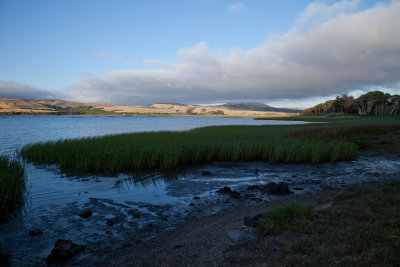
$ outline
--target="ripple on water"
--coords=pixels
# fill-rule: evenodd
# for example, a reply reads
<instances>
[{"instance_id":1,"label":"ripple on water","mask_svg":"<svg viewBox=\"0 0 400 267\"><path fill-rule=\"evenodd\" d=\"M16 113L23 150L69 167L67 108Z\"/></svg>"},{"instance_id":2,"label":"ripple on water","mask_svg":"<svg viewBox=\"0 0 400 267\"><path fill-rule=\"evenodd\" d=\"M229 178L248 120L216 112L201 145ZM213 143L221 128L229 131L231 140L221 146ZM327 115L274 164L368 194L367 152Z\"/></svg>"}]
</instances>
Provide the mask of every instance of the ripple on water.
<instances>
[{"instance_id":1,"label":"ripple on water","mask_svg":"<svg viewBox=\"0 0 400 267\"><path fill-rule=\"evenodd\" d=\"M183 173L177 174L177 180L158 173L133 179L130 175L122 174L116 177L100 177L96 176L80 177L65 177L53 166L46 168L36 168L29 164L27 165L28 183L31 189L29 199L22 214L3 227L1 234L2 242L8 244L13 263L17 265L27 261L35 265L42 263L58 238L67 238L74 242L88 245L88 253L92 253L90 248L124 239L128 235L139 241L153 237L159 233L182 223L188 218L203 216L220 212L228 208L253 204L252 200L233 200L228 196L216 194L215 190L228 186L244 195L248 185L285 181L292 187L301 188L295 194L314 192L327 185L345 185L369 183L375 181L387 181L399 178L400 160L396 157L373 157L362 154L355 161L333 164L327 163L315 165L307 164L270 164L261 162L243 163L214 163ZM92 216L86 219L79 217L79 210L89 208L93 210ZM28 235L31 229L41 229L44 234L34 237ZM256 198L267 201L275 197L257 194ZM210 175L202 175L205 170L209 171ZM149 177L154 179L144 180Z\"/></svg>"}]
</instances>

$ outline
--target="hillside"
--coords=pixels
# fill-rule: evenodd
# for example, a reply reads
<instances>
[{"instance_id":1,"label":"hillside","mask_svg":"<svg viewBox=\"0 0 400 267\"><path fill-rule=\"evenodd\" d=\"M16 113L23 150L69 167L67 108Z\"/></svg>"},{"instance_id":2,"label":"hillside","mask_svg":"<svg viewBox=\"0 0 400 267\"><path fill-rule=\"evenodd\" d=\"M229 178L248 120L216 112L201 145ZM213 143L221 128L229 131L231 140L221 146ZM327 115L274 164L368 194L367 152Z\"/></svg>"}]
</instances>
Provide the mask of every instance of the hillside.
<instances>
[{"instance_id":1,"label":"hillside","mask_svg":"<svg viewBox=\"0 0 400 267\"><path fill-rule=\"evenodd\" d=\"M272 107L268 105L262 103L252 102L230 102L223 105L221 105L230 109L245 110L261 111L274 112L297 113L302 113L302 110L298 109L278 108Z\"/></svg>"},{"instance_id":2,"label":"hillside","mask_svg":"<svg viewBox=\"0 0 400 267\"><path fill-rule=\"evenodd\" d=\"M295 112L300 112L299 110L281 109L271 107L263 104L253 103L230 103L218 106L207 106L187 105L175 103L155 104L144 106L121 106L108 104L88 103L82 103L60 100L44 100L22 99L12 98L14 99L0 98L0 114L3 115L107 115L111 116L118 115L168 116L206 115L231 116L248 116L252 117L285 116L291 115Z\"/></svg>"}]
</instances>

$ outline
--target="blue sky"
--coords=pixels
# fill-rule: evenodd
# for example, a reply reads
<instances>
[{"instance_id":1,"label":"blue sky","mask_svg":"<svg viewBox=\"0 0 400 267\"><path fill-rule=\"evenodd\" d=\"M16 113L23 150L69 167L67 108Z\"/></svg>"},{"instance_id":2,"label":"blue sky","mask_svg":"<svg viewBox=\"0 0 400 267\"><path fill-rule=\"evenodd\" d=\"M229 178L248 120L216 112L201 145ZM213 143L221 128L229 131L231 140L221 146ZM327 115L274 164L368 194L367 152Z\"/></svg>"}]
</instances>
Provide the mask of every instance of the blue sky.
<instances>
[{"instance_id":1,"label":"blue sky","mask_svg":"<svg viewBox=\"0 0 400 267\"><path fill-rule=\"evenodd\" d=\"M338 93L370 90L377 88L398 94L399 81L394 78L399 72L398 65L383 62L381 67L363 70L363 74L345 75L338 73L337 82L325 79L321 69L329 73L332 63L329 58L337 53L339 57L346 57L347 46L352 47L357 46L366 53L376 53L371 60L378 56L385 58L399 51L397 39L389 49L385 45L397 32L388 33L380 32L374 34L389 38L371 46L371 37L367 29L357 20L357 16L373 23L371 33L383 25L395 30L398 25L398 17L389 25L377 16L397 15L399 1L282 1L222 1L212 0L190 1L47 1L0 0L0 97L51 98L63 98L78 101L92 101L119 104L146 104L157 102L210 103L229 101L256 101L274 103L279 106L293 106L321 101ZM307 49L303 50L302 45L309 47L320 45L330 30L332 41L341 40L337 52L334 46L317 52L331 55L325 61L319 56L313 57ZM348 23L356 36L360 27L360 38L349 38L350 34L335 32L338 26ZM358 69L350 62L335 62L337 68ZM315 84L309 82L312 73L321 77ZM305 70L304 78L308 83L298 79ZM371 61L360 61L360 67ZM298 41L299 51L293 48Z\"/></svg>"}]
</instances>

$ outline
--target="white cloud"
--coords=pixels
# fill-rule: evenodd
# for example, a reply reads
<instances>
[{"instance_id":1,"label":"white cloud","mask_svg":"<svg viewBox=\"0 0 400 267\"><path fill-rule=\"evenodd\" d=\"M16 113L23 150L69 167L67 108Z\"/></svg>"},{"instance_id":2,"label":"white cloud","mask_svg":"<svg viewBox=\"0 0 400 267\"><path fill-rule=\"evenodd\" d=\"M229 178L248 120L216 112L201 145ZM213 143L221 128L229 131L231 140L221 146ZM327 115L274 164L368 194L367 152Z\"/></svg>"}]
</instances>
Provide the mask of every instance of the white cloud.
<instances>
[{"instance_id":1,"label":"white cloud","mask_svg":"<svg viewBox=\"0 0 400 267\"><path fill-rule=\"evenodd\" d=\"M316 1L309 4L304 11L300 14L296 20L295 24L297 29L305 30L305 29L314 27L328 20L341 15L349 13L357 9L359 5L360 1L358 0L344 0L331 4L333 5L328 5L327 1Z\"/></svg>"},{"instance_id":2,"label":"white cloud","mask_svg":"<svg viewBox=\"0 0 400 267\"><path fill-rule=\"evenodd\" d=\"M231 4L226 7L229 13L232 14L238 13L244 11L245 9L245 8L244 4L240 2L236 2L236 3Z\"/></svg>"},{"instance_id":3,"label":"white cloud","mask_svg":"<svg viewBox=\"0 0 400 267\"><path fill-rule=\"evenodd\" d=\"M283 35L278 35L268 39L262 46L249 50L234 49L229 54L223 54L212 49L203 41L194 46L180 50L177 54L179 60L177 64L156 70L141 71L137 70L125 70L109 72L99 76L83 78L80 82L65 89L64 93L72 99L124 104L145 104L159 102L195 102L217 101L222 99L235 100L249 100L268 99L272 100L303 98L315 96L327 96L368 86L380 86L390 88L396 92L400 93L400 8L400 1L394 1L386 5L378 5L365 11L351 11L357 9L357 1L342 1L329 6L318 2L310 5L301 16L301 25L307 24L307 18L324 17L323 21L303 31L296 24L291 31Z\"/></svg>"}]
</instances>

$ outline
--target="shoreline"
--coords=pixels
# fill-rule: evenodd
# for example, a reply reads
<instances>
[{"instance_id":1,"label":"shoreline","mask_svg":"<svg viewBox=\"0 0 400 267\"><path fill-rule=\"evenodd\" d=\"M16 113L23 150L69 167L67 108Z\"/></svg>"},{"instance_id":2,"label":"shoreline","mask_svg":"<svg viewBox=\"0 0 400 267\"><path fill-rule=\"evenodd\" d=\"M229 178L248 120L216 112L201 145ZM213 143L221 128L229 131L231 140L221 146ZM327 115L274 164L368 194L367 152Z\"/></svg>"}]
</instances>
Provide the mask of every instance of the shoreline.
<instances>
[{"instance_id":1,"label":"shoreline","mask_svg":"<svg viewBox=\"0 0 400 267\"><path fill-rule=\"evenodd\" d=\"M157 237L141 244L136 244L125 247L122 243L122 248L111 254L105 259L100 261L88 262L89 265L99 266L103 264L110 266L219 266L224 263L224 257L223 252L230 246L240 243L231 239L228 234L231 231L247 229L249 228L243 225L243 216L255 216L276 205L296 201L300 201L303 203L310 203L316 196L314 195L288 195L272 201L247 207L237 208L233 208L218 214L208 216L189 220L179 227L171 231L164 233ZM72 265L82 263L86 265L85 260L77 258L75 262L71 262Z\"/></svg>"},{"instance_id":2,"label":"shoreline","mask_svg":"<svg viewBox=\"0 0 400 267\"><path fill-rule=\"evenodd\" d=\"M355 188L370 188L388 186L393 182L387 182L353 186L345 186L321 190L313 194L293 195L283 196L272 201L247 207L229 209L224 212L190 220L173 230L165 232L157 237L142 243L122 243L110 253L109 248L98 250L98 254L104 256L98 258L88 257L83 253L67 264L73 265L96 266L211 266L241 266L245 265L260 266L271 264L271 262L246 263L247 258L256 257L260 251L255 251L253 256L253 249L262 242L272 242L273 237L259 235L257 229L244 225L244 216L255 216L282 205L290 203L297 203L309 206L315 211L326 210L331 208L337 196ZM280 251L275 249L270 256L270 260L276 260ZM241 260L237 262L238 258L245 259L245 264ZM396 181L400 181L400 176Z\"/></svg>"},{"instance_id":3,"label":"shoreline","mask_svg":"<svg viewBox=\"0 0 400 267\"><path fill-rule=\"evenodd\" d=\"M380 157L368 153L353 163L344 163L315 165L291 165L283 164L271 165L264 163L215 163L196 170L184 180L173 180L166 191L168 195L177 197L182 196L178 206L146 204L135 202L121 202L87 196L88 200L80 199L81 204L72 203L63 208L53 209L49 215L40 207L40 216L44 221L35 219L27 224L18 225L18 221L31 220L27 218L17 218L16 232L21 244L32 243L33 248L23 249L25 256L18 260L27 263L29 258L33 265L45 264L45 260L54 246L54 242L59 238L69 239L78 245L86 245L86 249L67 265L101 265L108 261L116 266L125 262L112 262L118 259L131 261L131 258L122 258L131 250L135 252L151 247L175 253L188 253L193 256L192 261L197 260L195 256L189 253L191 246L198 247L190 243L191 237L182 245L178 238L174 244L170 242L163 247L164 240L172 239L174 234L178 236L200 233L195 228L216 224L215 229L225 229L224 226L218 226L218 222L235 226L234 230L242 230L244 212L251 216L255 215L266 207L288 200L308 199L325 192L333 191L333 187L345 188L344 183L349 186L382 183L399 179L394 172L397 168L399 157L387 155L383 158L377 173L372 170ZM252 185L262 184L283 181L288 182L290 190L302 189L289 196L269 196L262 192L247 189ZM236 200L232 196L218 194L215 190L229 185L242 196ZM93 209L93 214L88 218L81 218L77 214L88 208ZM28 232L42 230L43 234L32 237L28 236ZM11 251L12 261L23 255L16 251ZM208 177L201 174L208 169L215 175ZM225 230L219 238L226 241L228 237ZM217 183L210 187L206 184L215 179ZM140 257L137 260L145 263L146 257ZM200 189L198 182L201 182L207 187ZM253 172L258 169L261 176L260 178ZM337 176L338 170L345 173L341 176ZM147 213L141 213L140 209L147 209ZM223 177L233 178L222 182ZM113 225L105 222L111 218ZM248 200L245 195L254 194ZM186 225L194 225L186 231ZM37 246L43 247L41 251L36 250ZM143 226L137 225L135 217ZM250 180L239 179L250 176ZM235 215L235 219L225 220ZM199 236L207 236L205 231ZM395 165L388 168L392 161ZM9 244L17 248L17 244ZM200 195L195 192L205 192ZM102 236L101 232L108 233ZM358 173L363 177L357 177Z\"/></svg>"}]
</instances>

